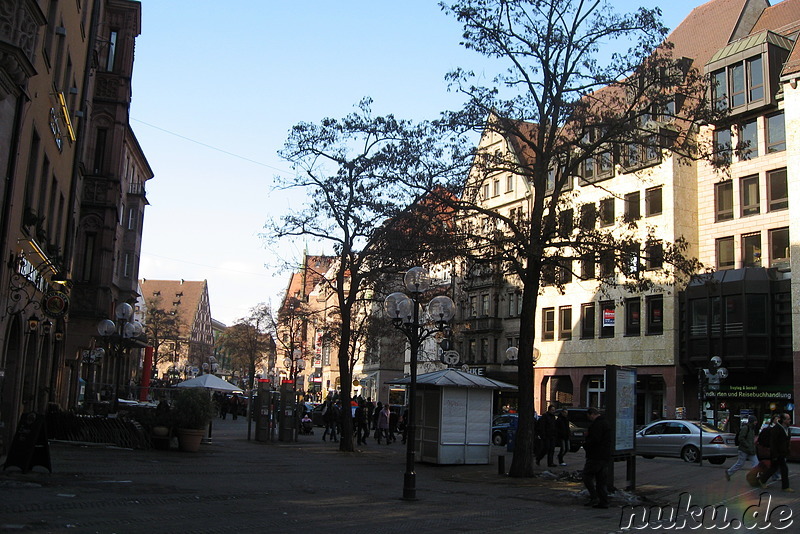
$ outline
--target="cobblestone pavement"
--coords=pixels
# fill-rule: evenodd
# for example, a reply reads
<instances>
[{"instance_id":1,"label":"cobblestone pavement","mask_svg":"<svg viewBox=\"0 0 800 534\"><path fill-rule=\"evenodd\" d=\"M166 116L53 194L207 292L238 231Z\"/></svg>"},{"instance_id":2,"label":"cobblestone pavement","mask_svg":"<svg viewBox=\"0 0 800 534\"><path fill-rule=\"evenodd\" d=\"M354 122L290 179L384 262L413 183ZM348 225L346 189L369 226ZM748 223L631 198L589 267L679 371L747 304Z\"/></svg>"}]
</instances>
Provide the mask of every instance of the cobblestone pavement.
<instances>
[{"instance_id":1,"label":"cobblestone pavement","mask_svg":"<svg viewBox=\"0 0 800 534\"><path fill-rule=\"evenodd\" d=\"M622 508L636 499L646 507L651 527L643 530L699 531L690 520L685 528L656 521L650 506L678 505L681 493L688 492L694 506L722 505L732 518L740 522L748 507L770 499L770 510L788 511L789 518L772 514L773 528L780 518L800 525L798 498L772 487L766 490L747 488L742 471L727 483L721 466L691 465L675 459L637 460L637 491L619 493L608 511L586 508L582 483L570 479L568 469L580 469L583 453L566 456L570 465L555 472L556 480L542 476L530 479L513 479L498 473L497 454L507 454L496 447L491 464L476 466L440 466L416 464L417 501L401 500L405 462L405 445L378 445L371 441L355 453L339 453L336 444L321 441L319 428L312 436L299 436L299 442L260 442L247 439L247 421L215 420L212 441L203 444L199 453L151 450L129 450L95 445L51 442L52 474L38 467L26 475L13 467L0 472L0 532L147 533L320 532L366 533L425 532L549 532L611 533L621 531L621 520L642 509ZM625 487L625 469L617 467L616 486ZM735 521L723 530L737 531ZM782 531L797 531L794 525Z\"/></svg>"}]
</instances>

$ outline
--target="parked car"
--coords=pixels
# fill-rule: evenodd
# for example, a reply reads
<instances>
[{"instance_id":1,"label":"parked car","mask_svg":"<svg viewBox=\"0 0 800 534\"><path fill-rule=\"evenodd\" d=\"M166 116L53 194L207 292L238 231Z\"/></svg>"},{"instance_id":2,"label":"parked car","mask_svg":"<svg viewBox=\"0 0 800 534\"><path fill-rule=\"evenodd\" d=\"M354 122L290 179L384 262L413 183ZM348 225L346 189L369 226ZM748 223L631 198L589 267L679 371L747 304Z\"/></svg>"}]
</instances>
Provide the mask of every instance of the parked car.
<instances>
[{"instance_id":1,"label":"parked car","mask_svg":"<svg viewBox=\"0 0 800 534\"><path fill-rule=\"evenodd\" d=\"M787 459L795 461L800 461L800 427L794 426L790 426L790 450L789 455Z\"/></svg>"},{"instance_id":2,"label":"parked car","mask_svg":"<svg viewBox=\"0 0 800 534\"><path fill-rule=\"evenodd\" d=\"M686 462L698 462L700 458L701 423L697 421L683 420L660 420L647 425L635 434L636 453L645 458L653 458L657 456L682 458ZM735 444L735 434L723 432L710 426L702 424L702 457L713 464L723 464L727 458L738 456L738 448Z\"/></svg>"},{"instance_id":3,"label":"parked car","mask_svg":"<svg viewBox=\"0 0 800 534\"><path fill-rule=\"evenodd\" d=\"M517 420L518 414L501 414L494 417L492 423L492 443L497 446L504 446L508 441L508 430L512 423L512 420Z\"/></svg>"},{"instance_id":4,"label":"parked car","mask_svg":"<svg viewBox=\"0 0 800 534\"><path fill-rule=\"evenodd\" d=\"M508 441L508 430L511 425L511 421L517 419L519 414L502 414L494 417L492 427L492 443L497 446L505 446ZM577 452L581 447L585 440L585 429L578 426L570 421L570 452Z\"/></svg>"}]
</instances>

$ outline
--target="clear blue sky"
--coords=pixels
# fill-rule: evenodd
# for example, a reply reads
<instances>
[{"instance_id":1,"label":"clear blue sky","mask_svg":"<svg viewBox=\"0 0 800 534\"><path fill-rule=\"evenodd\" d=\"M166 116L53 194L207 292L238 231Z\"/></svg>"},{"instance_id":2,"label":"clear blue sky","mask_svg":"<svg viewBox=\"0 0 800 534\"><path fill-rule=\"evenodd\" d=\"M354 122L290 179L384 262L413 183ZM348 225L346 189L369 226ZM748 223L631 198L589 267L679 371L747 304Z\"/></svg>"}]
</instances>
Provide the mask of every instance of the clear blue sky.
<instances>
[{"instance_id":1,"label":"clear blue sky","mask_svg":"<svg viewBox=\"0 0 800 534\"><path fill-rule=\"evenodd\" d=\"M266 221L292 207L300 208L303 198L272 190L274 175L290 175L289 166L276 155L293 124L347 115L364 95L374 98L373 112L418 120L433 118L442 110L458 108L460 96L447 92L444 74L459 66L479 69L485 60L459 46L461 28L455 20L444 15L433 0L360 0L291 2L268 0L142 0L142 32L136 42L131 123L156 177L148 182L140 278L208 280L212 317L230 325L260 302L278 303L290 275L277 267L284 261L299 262L306 243L299 241L268 250L258 235ZM667 5L651 0L637 2L616 2L617 10L663 5L665 23L672 28L702 1L676 0ZM331 253L310 242L309 253Z\"/></svg>"}]
</instances>

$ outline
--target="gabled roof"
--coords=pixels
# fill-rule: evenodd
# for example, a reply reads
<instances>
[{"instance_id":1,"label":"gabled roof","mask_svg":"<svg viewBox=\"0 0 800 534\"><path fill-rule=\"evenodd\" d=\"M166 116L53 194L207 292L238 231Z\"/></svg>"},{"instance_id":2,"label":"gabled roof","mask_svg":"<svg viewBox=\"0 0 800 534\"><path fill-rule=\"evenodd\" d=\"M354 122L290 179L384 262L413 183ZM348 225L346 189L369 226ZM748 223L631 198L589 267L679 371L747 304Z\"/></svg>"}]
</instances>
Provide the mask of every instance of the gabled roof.
<instances>
[{"instance_id":1,"label":"gabled roof","mask_svg":"<svg viewBox=\"0 0 800 534\"><path fill-rule=\"evenodd\" d=\"M156 296L161 298L161 305L166 312L173 309L177 312L180 319L180 333L182 337L189 338L198 312L202 297L207 290L207 281L159 280L141 279L140 284L142 291L142 298L147 301Z\"/></svg>"},{"instance_id":2,"label":"gabled roof","mask_svg":"<svg viewBox=\"0 0 800 534\"><path fill-rule=\"evenodd\" d=\"M765 9L751 30L751 33L755 33L765 30L770 30L776 33L787 36L797 32L800 28L800 0L784 0Z\"/></svg>"},{"instance_id":3,"label":"gabled roof","mask_svg":"<svg viewBox=\"0 0 800 534\"><path fill-rule=\"evenodd\" d=\"M693 66L702 72L704 66L717 51L727 45L729 41L735 38L737 27L750 0L713 0L693 9L689 14L669 35L667 40L674 44L673 57L686 57L693 59ZM750 33L748 28L744 34Z\"/></svg>"}]
</instances>

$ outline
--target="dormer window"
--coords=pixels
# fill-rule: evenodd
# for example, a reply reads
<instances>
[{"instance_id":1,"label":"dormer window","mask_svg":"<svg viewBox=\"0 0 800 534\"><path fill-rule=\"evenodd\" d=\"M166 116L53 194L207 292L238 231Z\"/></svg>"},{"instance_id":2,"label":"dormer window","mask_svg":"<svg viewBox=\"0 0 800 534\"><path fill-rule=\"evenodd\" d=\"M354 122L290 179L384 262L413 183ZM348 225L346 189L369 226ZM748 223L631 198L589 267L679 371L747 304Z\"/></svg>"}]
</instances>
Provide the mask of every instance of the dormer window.
<instances>
[{"instance_id":1,"label":"dormer window","mask_svg":"<svg viewBox=\"0 0 800 534\"><path fill-rule=\"evenodd\" d=\"M738 113L775 103L775 95L780 87L777 78L780 69L771 68L770 63L781 66L786 59L793 45L793 41L767 30L740 40L730 43L715 54L706 66L705 71L710 75L711 95L715 108L721 110L730 109L733 113Z\"/></svg>"}]
</instances>

